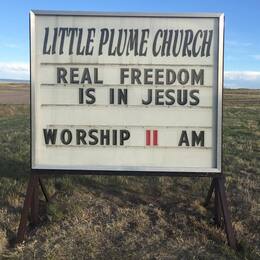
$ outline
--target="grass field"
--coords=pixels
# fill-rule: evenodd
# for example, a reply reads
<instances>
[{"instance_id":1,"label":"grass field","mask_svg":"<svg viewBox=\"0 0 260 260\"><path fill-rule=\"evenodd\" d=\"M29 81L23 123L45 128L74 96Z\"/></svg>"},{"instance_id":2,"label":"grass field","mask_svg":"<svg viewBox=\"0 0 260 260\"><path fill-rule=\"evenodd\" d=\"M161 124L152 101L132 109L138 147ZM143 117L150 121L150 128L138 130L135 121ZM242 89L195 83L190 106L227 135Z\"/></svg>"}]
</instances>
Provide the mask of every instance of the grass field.
<instances>
[{"instance_id":1,"label":"grass field","mask_svg":"<svg viewBox=\"0 0 260 260\"><path fill-rule=\"evenodd\" d=\"M239 252L232 251L227 245L224 232L213 225L213 213L202 206L211 180L207 178L132 177L123 177L71 176L55 177L45 180L50 193L58 192L56 198L46 207L42 204L41 226L33 231L23 244L14 247L10 246L17 230L29 172L29 105L0 105L0 142L1 146L0 159L0 225L0 259L189 259L260 259L260 117L260 90L225 90L224 107L224 170L226 177L226 185L232 218L239 246Z\"/></svg>"},{"instance_id":2,"label":"grass field","mask_svg":"<svg viewBox=\"0 0 260 260\"><path fill-rule=\"evenodd\" d=\"M29 85L27 84L4 83L0 83L0 104L29 104L29 95L30 97L29 90Z\"/></svg>"}]
</instances>

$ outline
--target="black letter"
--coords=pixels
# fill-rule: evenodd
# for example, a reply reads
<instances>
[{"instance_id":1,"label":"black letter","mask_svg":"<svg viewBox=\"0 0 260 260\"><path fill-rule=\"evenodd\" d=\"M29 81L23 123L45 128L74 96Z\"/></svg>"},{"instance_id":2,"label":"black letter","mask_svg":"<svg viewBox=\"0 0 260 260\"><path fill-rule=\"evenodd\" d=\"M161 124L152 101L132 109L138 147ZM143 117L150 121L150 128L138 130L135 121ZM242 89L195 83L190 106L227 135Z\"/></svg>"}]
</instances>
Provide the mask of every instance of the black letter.
<instances>
[{"instance_id":1,"label":"black letter","mask_svg":"<svg viewBox=\"0 0 260 260\"><path fill-rule=\"evenodd\" d=\"M121 103L127 104L128 102L128 94L127 89L118 89L118 104L123 104Z\"/></svg>"},{"instance_id":2,"label":"black letter","mask_svg":"<svg viewBox=\"0 0 260 260\"><path fill-rule=\"evenodd\" d=\"M189 81L189 72L185 69L181 69L178 73L177 77L180 84L184 85L185 84ZM184 79L182 79L182 75L184 75Z\"/></svg>"},{"instance_id":3,"label":"black letter","mask_svg":"<svg viewBox=\"0 0 260 260\"><path fill-rule=\"evenodd\" d=\"M112 50L114 38L114 35L115 29L110 29L110 37L108 49L108 55L111 56L115 56L116 51L116 47L114 47L114 50Z\"/></svg>"},{"instance_id":4,"label":"black letter","mask_svg":"<svg viewBox=\"0 0 260 260\"><path fill-rule=\"evenodd\" d=\"M152 74L151 74L153 70L154 69L144 69L144 84L153 84L153 81L148 79L152 78Z\"/></svg>"},{"instance_id":5,"label":"black letter","mask_svg":"<svg viewBox=\"0 0 260 260\"><path fill-rule=\"evenodd\" d=\"M75 34L76 36L78 32L78 28L69 28L68 35L68 37L71 33L69 47L69 55L73 54L73 50L74 42Z\"/></svg>"},{"instance_id":6,"label":"black letter","mask_svg":"<svg viewBox=\"0 0 260 260\"><path fill-rule=\"evenodd\" d=\"M147 50L147 46L145 49L144 51L144 46L147 42L146 35L147 33L147 39L149 36L149 29L144 29L142 30L141 39L139 52L139 56L146 56Z\"/></svg>"},{"instance_id":7,"label":"black letter","mask_svg":"<svg viewBox=\"0 0 260 260\"><path fill-rule=\"evenodd\" d=\"M130 132L127 130L120 130L120 145L124 145L124 141L128 140L130 137Z\"/></svg>"},{"instance_id":8,"label":"black letter","mask_svg":"<svg viewBox=\"0 0 260 260\"><path fill-rule=\"evenodd\" d=\"M85 136L86 138L86 131L83 129L76 129L76 138L77 142L76 140L77 145L80 145L81 142L83 144L86 145Z\"/></svg>"},{"instance_id":9,"label":"black letter","mask_svg":"<svg viewBox=\"0 0 260 260\"><path fill-rule=\"evenodd\" d=\"M104 145L104 141L106 141L106 145L109 145L110 143L110 130L101 130L100 133L100 144L103 145Z\"/></svg>"},{"instance_id":10,"label":"black letter","mask_svg":"<svg viewBox=\"0 0 260 260\"><path fill-rule=\"evenodd\" d=\"M162 89L156 89L155 92L155 105L164 105L164 102L160 100L163 99L164 95L163 96L164 90Z\"/></svg>"},{"instance_id":11,"label":"black letter","mask_svg":"<svg viewBox=\"0 0 260 260\"><path fill-rule=\"evenodd\" d=\"M68 36L68 28L60 28L59 33L59 37L61 33L61 37L60 44L59 54L63 54L64 53L63 50L64 44L65 34L66 32Z\"/></svg>"},{"instance_id":12,"label":"black letter","mask_svg":"<svg viewBox=\"0 0 260 260\"><path fill-rule=\"evenodd\" d=\"M174 83L176 80L176 75L175 71L174 71L170 69L166 69L166 85L174 84Z\"/></svg>"},{"instance_id":13,"label":"black letter","mask_svg":"<svg viewBox=\"0 0 260 260\"><path fill-rule=\"evenodd\" d=\"M95 35L95 28L91 28L89 29L88 30L88 34L87 39L86 50L85 54L88 55L92 55L93 53L93 47L94 49L93 45L91 49L90 48L92 42L93 44L94 40L95 39L93 39Z\"/></svg>"},{"instance_id":14,"label":"black letter","mask_svg":"<svg viewBox=\"0 0 260 260\"><path fill-rule=\"evenodd\" d=\"M49 31L49 27L46 27L45 30L44 42L43 49L43 54L50 54L51 47L50 45L48 51L47 48L48 37Z\"/></svg>"},{"instance_id":15,"label":"black letter","mask_svg":"<svg viewBox=\"0 0 260 260\"><path fill-rule=\"evenodd\" d=\"M185 35L183 47L183 51L182 56L184 56L188 55L190 58L191 54L191 50L188 49L190 48L188 48L191 43L192 43L193 37L193 31L191 30L185 30Z\"/></svg>"},{"instance_id":16,"label":"black letter","mask_svg":"<svg viewBox=\"0 0 260 260\"><path fill-rule=\"evenodd\" d=\"M213 30L204 30L204 36L202 44L202 48L201 55L202 57L205 56L205 49L207 45L206 53L206 57L210 56L210 50L213 34ZM208 31L209 33L209 37L207 40Z\"/></svg>"},{"instance_id":17,"label":"black letter","mask_svg":"<svg viewBox=\"0 0 260 260\"><path fill-rule=\"evenodd\" d=\"M148 99L145 101L146 100L142 99L142 104L147 105L151 103L152 101L152 89L148 89Z\"/></svg>"},{"instance_id":18,"label":"black letter","mask_svg":"<svg viewBox=\"0 0 260 260\"><path fill-rule=\"evenodd\" d=\"M153 54L154 56L158 56L159 52L160 54L161 46L160 46L157 52L156 48L156 44L158 39L159 33L161 38L163 34L163 31L161 29L157 31L154 38L153 45L153 50L152 48Z\"/></svg>"},{"instance_id":19,"label":"black letter","mask_svg":"<svg viewBox=\"0 0 260 260\"><path fill-rule=\"evenodd\" d=\"M92 129L90 130L89 131L89 137L94 141L89 141L89 145L96 145L98 142L98 137L95 135L93 134L96 133L97 135L98 131L97 129Z\"/></svg>"},{"instance_id":20,"label":"black letter","mask_svg":"<svg viewBox=\"0 0 260 260\"><path fill-rule=\"evenodd\" d=\"M57 83L61 83L62 80L64 84L65 83L68 83L65 77L66 77L67 73L67 70L65 68L61 67L57 67Z\"/></svg>"},{"instance_id":21,"label":"black letter","mask_svg":"<svg viewBox=\"0 0 260 260\"><path fill-rule=\"evenodd\" d=\"M140 78L141 74L141 71L140 70L136 68L132 68L131 71L131 84L135 84L136 81L138 83L136 84L141 84Z\"/></svg>"},{"instance_id":22,"label":"black letter","mask_svg":"<svg viewBox=\"0 0 260 260\"><path fill-rule=\"evenodd\" d=\"M200 144L200 146L204 147L204 131L200 131L199 135L197 135L196 131L192 131L192 146L195 146L195 144L198 145Z\"/></svg>"},{"instance_id":23,"label":"black letter","mask_svg":"<svg viewBox=\"0 0 260 260\"><path fill-rule=\"evenodd\" d=\"M125 78L129 78L129 77L128 73L126 76L125 73L126 72L128 72L130 70L127 68L121 68L120 71L120 84L124 84L124 80Z\"/></svg>"},{"instance_id":24,"label":"black letter","mask_svg":"<svg viewBox=\"0 0 260 260\"><path fill-rule=\"evenodd\" d=\"M83 88L79 88L79 104L83 104L83 91L84 89Z\"/></svg>"},{"instance_id":25,"label":"black letter","mask_svg":"<svg viewBox=\"0 0 260 260\"><path fill-rule=\"evenodd\" d=\"M115 89L111 88L109 90L109 104L114 104L115 103L114 98L114 94L115 96L114 91L114 90Z\"/></svg>"},{"instance_id":26,"label":"black letter","mask_svg":"<svg viewBox=\"0 0 260 260\"><path fill-rule=\"evenodd\" d=\"M117 130L113 129L115 130L112 130L113 136L113 145L117 145Z\"/></svg>"},{"instance_id":27,"label":"black letter","mask_svg":"<svg viewBox=\"0 0 260 260\"><path fill-rule=\"evenodd\" d=\"M51 144L55 144L56 143L57 129L43 129L44 134L45 144L49 144L50 140L51 142Z\"/></svg>"},{"instance_id":28,"label":"black letter","mask_svg":"<svg viewBox=\"0 0 260 260\"><path fill-rule=\"evenodd\" d=\"M161 74L164 70L162 69L155 69L155 84L162 85L164 82L159 79L163 78L163 76L165 75Z\"/></svg>"},{"instance_id":29,"label":"black letter","mask_svg":"<svg viewBox=\"0 0 260 260\"><path fill-rule=\"evenodd\" d=\"M167 89L165 93L166 98L167 98L171 101L166 101L166 105L173 105L175 103L175 99L174 96L171 95L172 92L174 95L175 91L176 90L171 89Z\"/></svg>"},{"instance_id":30,"label":"black letter","mask_svg":"<svg viewBox=\"0 0 260 260\"><path fill-rule=\"evenodd\" d=\"M89 69L88 68L84 68L83 73L81 79L81 83L85 83L86 82L89 84L93 83L92 82L91 77L89 71Z\"/></svg>"},{"instance_id":31,"label":"black letter","mask_svg":"<svg viewBox=\"0 0 260 260\"><path fill-rule=\"evenodd\" d=\"M187 103L187 96L188 92L187 94L187 89L183 89L182 91L182 89L178 89L177 92L177 103L180 105L186 105Z\"/></svg>"},{"instance_id":32,"label":"black letter","mask_svg":"<svg viewBox=\"0 0 260 260\"><path fill-rule=\"evenodd\" d=\"M102 55L103 53L102 51L103 47L108 41L109 30L105 28L103 29L101 29L101 34L99 46L99 55Z\"/></svg>"},{"instance_id":33,"label":"black letter","mask_svg":"<svg viewBox=\"0 0 260 260\"><path fill-rule=\"evenodd\" d=\"M83 55L84 54L85 46L84 46L82 50L80 50L81 46L82 38L82 33L83 29L81 27L79 30L78 40L77 47L77 55Z\"/></svg>"},{"instance_id":34,"label":"black letter","mask_svg":"<svg viewBox=\"0 0 260 260\"><path fill-rule=\"evenodd\" d=\"M94 68L94 83L97 84L103 84L103 80L99 80L98 77L98 68Z\"/></svg>"},{"instance_id":35,"label":"black letter","mask_svg":"<svg viewBox=\"0 0 260 260\"><path fill-rule=\"evenodd\" d=\"M194 38L193 44L192 47L192 52L194 57L197 57L198 56L201 49L201 46L199 47L197 51L196 50L197 40L200 33L200 38L201 38L203 34L202 31L203 30L198 30Z\"/></svg>"},{"instance_id":36,"label":"black letter","mask_svg":"<svg viewBox=\"0 0 260 260\"><path fill-rule=\"evenodd\" d=\"M183 142L186 146L189 146L189 142L188 138L187 133L184 129L181 134L180 140L179 141L178 146L182 146Z\"/></svg>"},{"instance_id":37,"label":"black letter","mask_svg":"<svg viewBox=\"0 0 260 260\"><path fill-rule=\"evenodd\" d=\"M93 88L88 88L90 89L86 89L86 96L90 99L86 99L86 103L89 104L94 104L96 100L95 97L91 92L94 92L95 94L95 89Z\"/></svg>"},{"instance_id":38,"label":"black letter","mask_svg":"<svg viewBox=\"0 0 260 260\"><path fill-rule=\"evenodd\" d=\"M191 90L190 93L190 97L195 101L190 101L190 105L198 105L200 100L199 101L199 97L198 97L194 94L197 93L199 94L199 90Z\"/></svg>"},{"instance_id":39,"label":"black letter","mask_svg":"<svg viewBox=\"0 0 260 260\"><path fill-rule=\"evenodd\" d=\"M197 74L196 70L194 69L192 69L191 72L191 85L194 85L196 82L196 84L200 83L200 85L203 85L204 83L204 69L200 69L199 73Z\"/></svg>"},{"instance_id":40,"label":"black letter","mask_svg":"<svg viewBox=\"0 0 260 260\"><path fill-rule=\"evenodd\" d=\"M61 142L66 145L70 144L72 140L72 134L70 130L68 129L63 129L61 133L60 139L61 137ZM66 141L65 139L65 133L67 136L66 140L67 139Z\"/></svg>"},{"instance_id":41,"label":"black letter","mask_svg":"<svg viewBox=\"0 0 260 260\"><path fill-rule=\"evenodd\" d=\"M58 33L58 29L56 26L54 29L53 43L52 48L52 54L55 54L56 52L56 46Z\"/></svg>"},{"instance_id":42,"label":"black letter","mask_svg":"<svg viewBox=\"0 0 260 260\"><path fill-rule=\"evenodd\" d=\"M127 57L130 53L130 51L134 50L134 56L137 56L138 54L138 29L133 30L132 28L129 33L129 37L127 46L126 55Z\"/></svg>"},{"instance_id":43,"label":"black letter","mask_svg":"<svg viewBox=\"0 0 260 260\"><path fill-rule=\"evenodd\" d=\"M77 68L70 68L70 83L73 84L79 84L79 80L76 80L76 79L79 75L78 73L79 69Z\"/></svg>"}]
</instances>

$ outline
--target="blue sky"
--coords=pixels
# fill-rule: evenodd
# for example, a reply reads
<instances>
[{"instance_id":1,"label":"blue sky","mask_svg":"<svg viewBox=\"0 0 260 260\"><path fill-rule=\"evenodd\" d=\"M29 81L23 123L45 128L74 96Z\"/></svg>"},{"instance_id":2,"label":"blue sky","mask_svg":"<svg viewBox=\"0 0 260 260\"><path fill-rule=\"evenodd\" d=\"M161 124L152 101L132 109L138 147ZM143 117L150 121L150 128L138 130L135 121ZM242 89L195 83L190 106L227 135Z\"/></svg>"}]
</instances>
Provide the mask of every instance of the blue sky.
<instances>
[{"instance_id":1,"label":"blue sky","mask_svg":"<svg viewBox=\"0 0 260 260\"><path fill-rule=\"evenodd\" d=\"M241 0L187 0L183 1L167 0L144 1L138 0L124 1L115 0L111 1L107 0L39 0L35 1L27 0L11 0L7 1L1 1L0 5L1 9L0 23L1 27L0 40L0 78L29 79L29 12L31 9L54 10L105 11L166 12L221 12L225 13L225 85L229 87L243 87L260 88L260 0L249 0L245 1Z\"/></svg>"}]
</instances>

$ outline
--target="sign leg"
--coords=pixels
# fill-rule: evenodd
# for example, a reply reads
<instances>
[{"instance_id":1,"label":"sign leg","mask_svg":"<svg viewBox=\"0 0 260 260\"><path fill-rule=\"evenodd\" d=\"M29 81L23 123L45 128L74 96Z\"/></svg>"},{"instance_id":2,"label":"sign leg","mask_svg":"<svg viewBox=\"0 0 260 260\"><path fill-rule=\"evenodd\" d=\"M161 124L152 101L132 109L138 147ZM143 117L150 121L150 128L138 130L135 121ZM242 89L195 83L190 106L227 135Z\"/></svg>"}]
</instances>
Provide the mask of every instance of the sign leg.
<instances>
[{"instance_id":1,"label":"sign leg","mask_svg":"<svg viewBox=\"0 0 260 260\"><path fill-rule=\"evenodd\" d=\"M215 194L214 201L214 214L215 224L219 227L223 226L222 225L222 218L223 220L227 239L229 246L235 250L237 249L236 241L233 228L232 225L231 218L227 202L227 198L225 190L224 181L224 177L214 177L211 183L211 185L205 201L204 205L206 208L209 204L212 197L213 193Z\"/></svg>"},{"instance_id":2,"label":"sign leg","mask_svg":"<svg viewBox=\"0 0 260 260\"><path fill-rule=\"evenodd\" d=\"M31 216L30 220L32 225L35 226L39 223L39 184L47 202L49 201L49 196L45 187L42 182L41 178L37 175L35 175L31 174L29 180L25 198L23 207L21 215L19 227L18 229L16 242L21 243L24 239L27 227L27 222L29 217L30 209L31 211Z\"/></svg>"},{"instance_id":3,"label":"sign leg","mask_svg":"<svg viewBox=\"0 0 260 260\"><path fill-rule=\"evenodd\" d=\"M215 190L214 206L215 218L215 224L219 227L221 227L221 215L222 217L221 202L219 193L219 189L218 185L216 185L217 180L215 179L214 178Z\"/></svg>"},{"instance_id":4,"label":"sign leg","mask_svg":"<svg viewBox=\"0 0 260 260\"><path fill-rule=\"evenodd\" d=\"M210 188L208 192L207 196L205 200L204 205L206 207L208 206L212 197L215 187L215 182L214 177L211 183Z\"/></svg>"},{"instance_id":5,"label":"sign leg","mask_svg":"<svg viewBox=\"0 0 260 260\"><path fill-rule=\"evenodd\" d=\"M219 197L220 202L223 215L224 222L228 243L230 247L236 250L237 249L235 237L234 232L232 225L230 214L228 207L226 194L224 184L224 178L222 177L218 177L220 178L216 178L216 186L218 191Z\"/></svg>"},{"instance_id":6,"label":"sign leg","mask_svg":"<svg viewBox=\"0 0 260 260\"><path fill-rule=\"evenodd\" d=\"M50 200L49 196L45 187L43 183L41 178L39 176L39 180L38 178L40 186L43 194L45 198L46 202L49 202Z\"/></svg>"},{"instance_id":7,"label":"sign leg","mask_svg":"<svg viewBox=\"0 0 260 260\"><path fill-rule=\"evenodd\" d=\"M36 176L34 178L33 190L33 194L31 204L31 223L34 227L35 226L38 224L39 220L39 178L40 177Z\"/></svg>"},{"instance_id":8,"label":"sign leg","mask_svg":"<svg viewBox=\"0 0 260 260\"><path fill-rule=\"evenodd\" d=\"M18 230L16 242L19 243L21 243L24 239L25 234L26 230L27 222L29 214L30 206L32 202L32 199L34 191L33 191L35 183L35 176L31 175L29 180L25 198L23 208L22 210L20 222Z\"/></svg>"}]
</instances>

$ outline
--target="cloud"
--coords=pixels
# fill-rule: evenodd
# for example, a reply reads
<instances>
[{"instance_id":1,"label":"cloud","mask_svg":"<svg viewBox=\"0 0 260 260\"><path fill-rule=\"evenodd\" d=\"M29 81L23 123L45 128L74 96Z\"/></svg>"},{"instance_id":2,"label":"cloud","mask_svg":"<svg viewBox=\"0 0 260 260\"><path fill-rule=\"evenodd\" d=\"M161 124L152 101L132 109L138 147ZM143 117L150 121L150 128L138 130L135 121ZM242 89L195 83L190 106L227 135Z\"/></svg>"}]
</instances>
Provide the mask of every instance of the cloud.
<instances>
[{"instance_id":1,"label":"cloud","mask_svg":"<svg viewBox=\"0 0 260 260\"><path fill-rule=\"evenodd\" d=\"M29 79L29 65L28 63L16 62L0 62L0 78L7 79Z\"/></svg>"},{"instance_id":2,"label":"cloud","mask_svg":"<svg viewBox=\"0 0 260 260\"><path fill-rule=\"evenodd\" d=\"M229 79L232 80L236 79L251 80L260 80L260 71L225 71L224 73L225 75L225 79Z\"/></svg>"},{"instance_id":3,"label":"cloud","mask_svg":"<svg viewBox=\"0 0 260 260\"><path fill-rule=\"evenodd\" d=\"M230 87L236 87L255 88L260 88L260 71L226 71L224 72L225 86Z\"/></svg>"},{"instance_id":4,"label":"cloud","mask_svg":"<svg viewBox=\"0 0 260 260\"><path fill-rule=\"evenodd\" d=\"M252 43L250 42L244 42L231 40L227 40L226 43L226 45L232 47L237 46L242 47L240 46L244 47L247 47L252 45Z\"/></svg>"}]
</instances>

